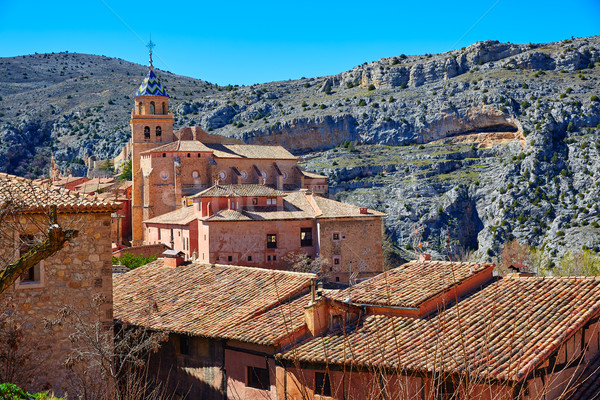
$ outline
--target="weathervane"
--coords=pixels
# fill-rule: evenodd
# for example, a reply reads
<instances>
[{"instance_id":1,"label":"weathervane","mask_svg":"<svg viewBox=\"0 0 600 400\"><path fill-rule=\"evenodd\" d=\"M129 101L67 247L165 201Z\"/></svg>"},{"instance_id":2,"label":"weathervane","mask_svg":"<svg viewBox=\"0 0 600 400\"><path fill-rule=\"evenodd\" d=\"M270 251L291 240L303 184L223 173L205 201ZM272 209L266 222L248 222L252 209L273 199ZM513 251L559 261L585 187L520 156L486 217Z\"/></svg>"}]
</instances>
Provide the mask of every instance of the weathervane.
<instances>
[{"instance_id":1,"label":"weathervane","mask_svg":"<svg viewBox=\"0 0 600 400\"><path fill-rule=\"evenodd\" d=\"M151 39L151 34L150 36L150 40L146 46L149 50L149 62L150 70L153 70L153 62L152 57L153 49L155 46Z\"/></svg>"}]
</instances>

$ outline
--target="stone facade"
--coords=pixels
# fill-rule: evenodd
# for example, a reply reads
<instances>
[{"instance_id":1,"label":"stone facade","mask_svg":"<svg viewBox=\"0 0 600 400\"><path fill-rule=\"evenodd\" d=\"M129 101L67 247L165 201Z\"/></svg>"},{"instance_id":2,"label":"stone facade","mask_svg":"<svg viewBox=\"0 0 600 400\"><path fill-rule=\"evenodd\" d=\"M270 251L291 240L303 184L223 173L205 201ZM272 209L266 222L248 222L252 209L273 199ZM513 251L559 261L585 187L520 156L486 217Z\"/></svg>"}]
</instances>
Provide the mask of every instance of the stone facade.
<instances>
[{"instance_id":1,"label":"stone facade","mask_svg":"<svg viewBox=\"0 0 600 400\"><path fill-rule=\"evenodd\" d=\"M63 228L79 230L78 236L57 253L41 262L39 268L39 278L33 282L24 282L18 279L11 288L1 296L14 304L17 317L23 319L25 336L23 343L32 347L36 366L32 383L25 390L52 390L56 395L68 393L71 388L72 378L64 363L73 346L69 339L73 329L67 325L55 326L49 330L45 328L45 320L56 319L59 311L65 306L72 307L85 323L94 324L100 322L105 329L112 327L113 318L112 303L112 273L110 232L111 226L110 212L83 212L74 214L59 214L58 221ZM34 235L40 232L39 226L47 226L47 219L35 214L21 218L21 235L27 234ZM96 307L92 299L101 295L105 300L102 305ZM16 235L14 248L7 251L19 254Z\"/></svg>"}]
</instances>

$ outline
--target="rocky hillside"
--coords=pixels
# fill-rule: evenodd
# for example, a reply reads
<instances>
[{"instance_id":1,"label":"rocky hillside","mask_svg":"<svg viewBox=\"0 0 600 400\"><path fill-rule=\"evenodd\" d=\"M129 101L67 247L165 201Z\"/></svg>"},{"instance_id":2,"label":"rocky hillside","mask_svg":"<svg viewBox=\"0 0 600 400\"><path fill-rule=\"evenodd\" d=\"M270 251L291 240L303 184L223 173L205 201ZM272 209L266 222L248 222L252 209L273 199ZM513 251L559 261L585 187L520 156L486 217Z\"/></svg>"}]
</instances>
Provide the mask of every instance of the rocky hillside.
<instances>
[{"instance_id":1,"label":"rocky hillside","mask_svg":"<svg viewBox=\"0 0 600 400\"><path fill-rule=\"evenodd\" d=\"M482 258L497 256L505 240L515 237L544 249L549 256L558 255L568 249L597 248L600 236L597 177L600 173L600 93L600 38L592 37L547 44L518 45L487 41L444 54L394 57L367 63L335 76L269 83L248 87L220 86L159 71L159 77L172 95L177 127L199 124L213 132L242 139L248 143L281 144L303 157L306 168L330 175L333 195L343 200L387 211L386 227L393 240L403 249L419 243L430 250L455 255L465 249L478 249ZM2 85L0 108L0 168L21 174L38 174L51 150L61 165L76 171L84 155L112 156L127 138L131 96L145 74L145 67L110 58L65 53L0 59L0 78Z\"/></svg>"}]
</instances>

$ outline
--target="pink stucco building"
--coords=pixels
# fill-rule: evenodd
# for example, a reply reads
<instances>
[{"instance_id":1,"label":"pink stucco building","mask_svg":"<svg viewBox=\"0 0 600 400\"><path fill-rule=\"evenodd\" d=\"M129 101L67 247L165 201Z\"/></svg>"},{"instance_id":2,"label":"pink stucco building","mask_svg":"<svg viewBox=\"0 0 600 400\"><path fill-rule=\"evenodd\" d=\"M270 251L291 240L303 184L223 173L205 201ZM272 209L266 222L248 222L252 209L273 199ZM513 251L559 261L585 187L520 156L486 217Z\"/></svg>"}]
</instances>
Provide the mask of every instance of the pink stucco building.
<instances>
[{"instance_id":1,"label":"pink stucco building","mask_svg":"<svg viewBox=\"0 0 600 400\"><path fill-rule=\"evenodd\" d=\"M145 221L147 243L163 243L185 253L187 257L201 262L283 269L290 268L290 254L305 254L313 260L319 257L325 262L324 276L330 281L348 283L350 279L370 277L382 271L383 265L382 240L382 218L385 214L372 210L342 203L319 196L308 190L285 192L260 184L237 184L231 185L216 185L184 200L185 206L179 209Z\"/></svg>"}]
</instances>

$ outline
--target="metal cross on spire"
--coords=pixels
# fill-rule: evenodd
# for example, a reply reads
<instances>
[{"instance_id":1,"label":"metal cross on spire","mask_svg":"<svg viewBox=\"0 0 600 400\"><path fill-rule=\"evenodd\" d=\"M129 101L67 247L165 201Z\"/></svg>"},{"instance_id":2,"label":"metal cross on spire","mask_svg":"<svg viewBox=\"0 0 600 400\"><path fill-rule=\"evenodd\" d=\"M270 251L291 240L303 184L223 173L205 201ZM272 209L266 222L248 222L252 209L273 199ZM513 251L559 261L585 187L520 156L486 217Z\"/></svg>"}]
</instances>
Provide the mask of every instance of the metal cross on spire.
<instances>
[{"instance_id":1,"label":"metal cross on spire","mask_svg":"<svg viewBox=\"0 0 600 400\"><path fill-rule=\"evenodd\" d=\"M146 46L148 48L149 52L149 65L151 70L153 70L153 62L152 57L153 49L155 46L155 45L152 41L150 35L150 40Z\"/></svg>"}]
</instances>

